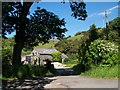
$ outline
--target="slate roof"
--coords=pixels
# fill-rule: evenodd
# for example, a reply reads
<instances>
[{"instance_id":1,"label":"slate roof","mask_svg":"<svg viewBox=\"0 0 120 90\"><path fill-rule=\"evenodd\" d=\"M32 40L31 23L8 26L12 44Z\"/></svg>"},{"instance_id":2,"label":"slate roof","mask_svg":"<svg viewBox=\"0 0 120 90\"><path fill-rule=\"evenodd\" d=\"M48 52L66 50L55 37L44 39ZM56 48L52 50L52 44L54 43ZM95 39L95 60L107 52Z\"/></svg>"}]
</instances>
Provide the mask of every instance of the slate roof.
<instances>
[{"instance_id":1,"label":"slate roof","mask_svg":"<svg viewBox=\"0 0 120 90\"><path fill-rule=\"evenodd\" d=\"M50 54L54 52L60 52L55 49L51 49L41 48L35 48L34 50L38 52L40 53L38 54Z\"/></svg>"},{"instance_id":2,"label":"slate roof","mask_svg":"<svg viewBox=\"0 0 120 90\"><path fill-rule=\"evenodd\" d=\"M55 49L51 49L41 48L35 48L34 50L38 52L39 54L44 55L49 55L55 52L59 52L59 51ZM62 53L61 57L64 58L68 58L68 56L63 53Z\"/></svg>"}]
</instances>

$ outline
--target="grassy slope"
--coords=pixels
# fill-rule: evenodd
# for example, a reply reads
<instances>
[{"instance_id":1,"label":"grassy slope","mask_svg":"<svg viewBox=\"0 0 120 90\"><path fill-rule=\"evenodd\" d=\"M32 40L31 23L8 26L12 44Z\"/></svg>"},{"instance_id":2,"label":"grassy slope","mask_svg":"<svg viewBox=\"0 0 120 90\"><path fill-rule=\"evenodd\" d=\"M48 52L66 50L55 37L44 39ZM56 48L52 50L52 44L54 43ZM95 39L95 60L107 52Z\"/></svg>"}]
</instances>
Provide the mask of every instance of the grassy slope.
<instances>
[{"instance_id":1,"label":"grassy slope","mask_svg":"<svg viewBox=\"0 0 120 90\"><path fill-rule=\"evenodd\" d=\"M35 48L54 48L55 43L57 43L59 41L55 39L54 40L52 39L48 41L50 42L49 43L43 44L39 43L39 45L34 47ZM27 55L31 53L31 51L26 51L22 50L22 55L24 55L22 56Z\"/></svg>"},{"instance_id":2,"label":"grassy slope","mask_svg":"<svg viewBox=\"0 0 120 90\"><path fill-rule=\"evenodd\" d=\"M68 38L68 40L72 40L72 41L76 40L80 40L83 35L82 33L81 35L79 35Z\"/></svg>"},{"instance_id":3,"label":"grassy slope","mask_svg":"<svg viewBox=\"0 0 120 90\"><path fill-rule=\"evenodd\" d=\"M60 40L56 39L53 40L54 39L52 39L48 41L50 42L49 43L43 44L39 43L39 45L34 48L54 48L54 45ZM73 41L77 39L78 41L83 35L82 34L80 35L74 36L67 39L68 40L72 40Z\"/></svg>"},{"instance_id":4,"label":"grassy slope","mask_svg":"<svg viewBox=\"0 0 120 90\"><path fill-rule=\"evenodd\" d=\"M55 40L52 39L48 41L50 42L49 43L43 44L39 43L39 45L34 48L54 48L54 45L60 40L54 39ZM84 35L77 35L79 36L74 36L67 39L68 40L72 40L73 41L77 39L78 40Z\"/></svg>"},{"instance_id":5,"label":"grassy slope","mask_svg":"<svg viewBox=\"0 0 120 90\"><path fill-rule=\"evenodd\" d=\"M59 41L56 39L54 40L49 40L49 43L43 44L39 43L39 45L34 48L54 48L54 45Z\"/></svg>"}]
</instances>

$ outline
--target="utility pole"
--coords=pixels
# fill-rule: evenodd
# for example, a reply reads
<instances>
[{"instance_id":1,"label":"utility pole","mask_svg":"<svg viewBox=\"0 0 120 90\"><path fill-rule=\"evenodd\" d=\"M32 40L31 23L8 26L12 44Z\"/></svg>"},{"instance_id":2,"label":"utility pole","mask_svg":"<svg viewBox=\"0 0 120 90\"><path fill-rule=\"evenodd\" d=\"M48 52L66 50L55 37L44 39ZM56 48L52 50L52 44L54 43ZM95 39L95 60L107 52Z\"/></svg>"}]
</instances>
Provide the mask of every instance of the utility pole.
<instances>
[{"instance_id":1,"label":"utility pole","mask_svg":"<svg viewBox=\"0 0 120 90\"><path fill-rule=\"evenodd\" d=\"M106 40L108 40L108 25L109 23L108 18L108 14L106 9L105 13L106 21Z\"/></svg>"}]
</instances>

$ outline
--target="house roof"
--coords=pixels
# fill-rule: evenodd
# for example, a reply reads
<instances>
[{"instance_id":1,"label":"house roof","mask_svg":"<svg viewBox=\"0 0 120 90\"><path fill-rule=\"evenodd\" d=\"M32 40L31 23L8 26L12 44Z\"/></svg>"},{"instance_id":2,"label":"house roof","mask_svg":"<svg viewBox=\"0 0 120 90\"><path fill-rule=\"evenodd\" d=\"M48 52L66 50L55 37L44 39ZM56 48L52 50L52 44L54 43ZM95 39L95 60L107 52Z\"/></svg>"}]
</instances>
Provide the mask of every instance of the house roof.
<instances>
[{"instance_id":1,"label":"house roof","mask_svg":"<svg viewBox=\"0 0 120 90\"><path fill-rule=\"evenodd\" d=\"M59 52L59 51L55 49L51 49L41 48L35 48L34 50L40 54L44 54L42 55L48 54L49 55L55 52ZM62 53L61 57L64 58L68 58L68 56L63 53Z\"/></svg>"},{"instance_id":2,"label":"house roof","mask_svg":"<svg viewBox=\"0 0 120 90\"><path fill-rule=\"evenodd\" d=\"M35 48L34 50L38 52L40 53L38 54L50 54L56 52L60 52L55 49L51 49L41 48Z\"/></svg>"},{"instance_id":3,"label":"house roof","mask_svg":"<svg viewBox=\"0 0 120 90\"><path fill-rule=\"evenodd\" d=\"M43 55L49 55L55 52L59 52L59 51L55 49L52 49L48 48L50 49L46 48L35 48L34 50L40 54ZM68 58L68 56L63 53L62 53L61 57L64 58Z\"/></svg>"}]
</instances>

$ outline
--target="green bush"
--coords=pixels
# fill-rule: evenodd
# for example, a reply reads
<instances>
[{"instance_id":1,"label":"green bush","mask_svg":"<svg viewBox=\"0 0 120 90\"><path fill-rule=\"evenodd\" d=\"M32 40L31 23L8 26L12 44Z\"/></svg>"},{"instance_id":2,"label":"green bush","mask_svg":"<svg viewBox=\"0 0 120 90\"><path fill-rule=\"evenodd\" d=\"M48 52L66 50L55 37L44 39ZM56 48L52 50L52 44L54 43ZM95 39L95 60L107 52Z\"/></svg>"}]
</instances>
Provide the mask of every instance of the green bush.
<instances>
[{"instance_id":1,"label":"green bush","mask_svg":"<svg viewBox=\"0 0 120 90\"><path fill-rule=\"evenodd\" d=\"M118 52L118 46L113 43L106 40L98 40L100 39L96 40L93 42L92 41L89 47L89 49L90 50L86 51L86 57L88 61L88 64L91 65L102 65L106 66L104 65L109 66L116 65L118 62L118 54L119 50Z\"/></svg>"},{"instance_id":2,"label":"green bush","mask_svg":"<svg viewBox=\"0 0 120 90\"><path fill-rule=\"evenodd\" d=\"M13 72L14 74L13 67L12 65L7 65L3 64L2 67L2 76L6 78L13 77Z\"/></svg>"},{"instance_id":3,"label":"green bush","mask_svg":"<svg viewBox=\"0 0 120 90\"><path fill-rule=\"evenodd\" d=\"M75 72L75 74L80 74L85 71L85 67L84 64L79 64L81 63L78 64L72 67L74 68L72 68Z\"/></svg>"},{"instance_id":4,"label":"green bush","mask_svg":"<svg viewBox=\"0 0 120 90\"><path fill-rule=\"evenodd\" d=\"M17 77L20 78L32 77L32 71L30 67L31 66L25 65L23 65L18 68Z\"/></svg>"},{"instance_id":5,"label":"green bush","mask_svg":"<svg viewBox=\"0 0 120 90\"><path fill-rule=\"evenodd\" d=\"M29 65L22 65L18 70L17 77L19 78L23 78L37 76L45 76L47 72L47 69L43 66L38 66L40 65L35 66Z\"/></svg>"},{"instance_id":6,"label":"green bush","mask_svg":"<svg viewBox=\"0 0 120 90\"><path fill-rule=\"evenodd\" d=\"M78 64L78 58L77 54L67 54L68 58L65 58L63 63L68 67L72 67L71 68L77 64Z\"/></svg>"},{"instance_id":7,"label":"green bush","mask_svg":"<svg viewBox=\"0 0 120 90\"><path fill-rule=\"evenodd\" d=\"M43 66L32 66L32 72L34 76L45 76L47 72L47 69Z\"/></svg>"},{"instance_id":8,"label":"green bush","mask_svg":"<svg viewBox=\"0 0 120 90\"><path fill-rule=\"evenodd\" d=\"M52 52L52 57L54 61L61 62L62 60L61 56L61 52L54 52L53 54Z\"/></svg>"},{"instance_id":9,"label":"green bush","mask_svg":"<svg viewBox=\"0 0 120 90\"><path fill-rule=\"evenodd\" d=\"M3 65L3 74L2 72L3 76L4 77L9 78L13 77L22 78L28 78L36 76L45 76L48 70L47 70L45 66L40 66L26 65L17 66L17 64L14 68L12 65L6 65L8 66Z\"/></svg>"},{"instance_id":10,"label":"green bush","mask_svg":"<svg viewBox=\"0 0 120 90\"><path fill-rule=\"evenodd\" d=\"M10 65L11 64L12 56L12 51L14 43L13 39L2 39L2 64Z\"/></svg>"},{"instance_id":11,"label":"green bush","mask_svg":"<svg viewBox=\"0 0 120 90\"><path fill-rule=\"evenodd\" d=\"M54 70L55 73L54 73L49 70L48 70L46 74L46 76L52 76L56 75L56 73Z\"/></svg>"}]
</instances>

